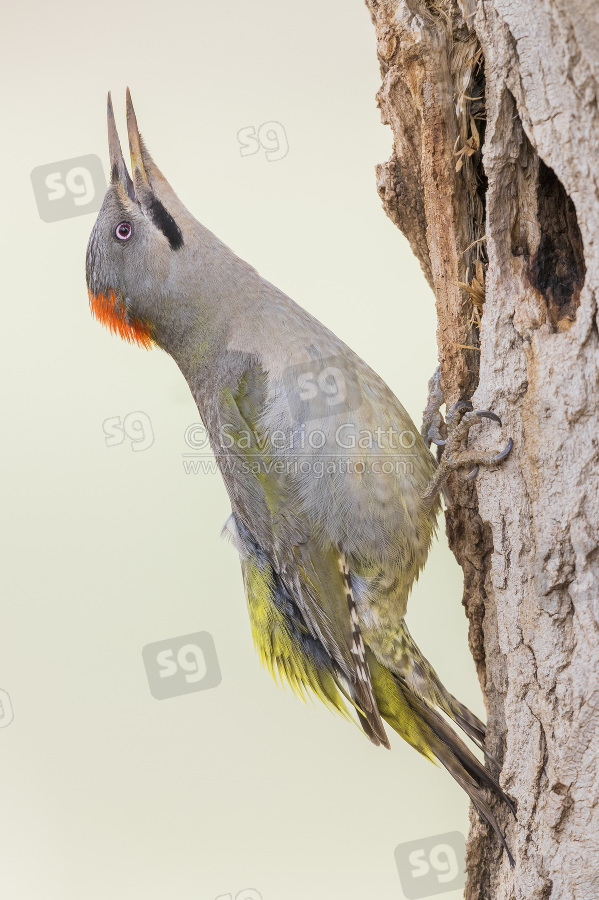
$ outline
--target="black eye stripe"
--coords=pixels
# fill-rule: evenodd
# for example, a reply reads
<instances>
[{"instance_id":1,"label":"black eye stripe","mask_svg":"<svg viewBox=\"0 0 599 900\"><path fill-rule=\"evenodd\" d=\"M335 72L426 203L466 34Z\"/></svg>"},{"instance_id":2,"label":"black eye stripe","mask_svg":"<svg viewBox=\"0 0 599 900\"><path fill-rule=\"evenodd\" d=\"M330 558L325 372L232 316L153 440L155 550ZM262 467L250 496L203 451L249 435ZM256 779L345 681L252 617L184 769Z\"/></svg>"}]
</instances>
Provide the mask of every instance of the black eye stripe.
<instances>
[{"instance_id":1,"label":"black eye stripe","mask_svg":"<svg viewBox=\"0 0 599 900\"><path fill-rule=\"evenodd\" d=\"M160 229L167 239L172 250L179 250L184 244L181 230L171 215L156 196L152 195L149 200L148 205L148 210L151 218L156 227Z\"/></svg>"}]
</instances>

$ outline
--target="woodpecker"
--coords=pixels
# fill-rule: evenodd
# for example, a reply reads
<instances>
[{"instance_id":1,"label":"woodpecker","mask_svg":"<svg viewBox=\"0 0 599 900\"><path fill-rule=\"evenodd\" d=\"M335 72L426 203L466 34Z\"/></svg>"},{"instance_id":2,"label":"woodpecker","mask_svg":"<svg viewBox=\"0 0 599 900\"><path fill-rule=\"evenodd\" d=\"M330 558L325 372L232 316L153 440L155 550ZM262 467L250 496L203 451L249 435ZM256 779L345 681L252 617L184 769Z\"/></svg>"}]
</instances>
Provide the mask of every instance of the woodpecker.
<instances>
[{"instance_id":1,"label":"woodpecker","mask_svg":"<svg viewBox=\"0 0 599 900\"><path fill-rule=\"evenodd\" d=\"M405 623L408 596L426 560L437 525L441 488L448 473L461 467L496 466L510 453L512 442L495 454L467 450L468 429L488 418L501 424L498 415L461 401L448 411L444 439L436 425L421 435L402 405L382 379L330 330L265 279L194 218L157 167L141 138L128 89L126 100L131 176L124 159L108 94L109 186L87 245L86 274L91 313L111 331L144 348L159 347L172 356L191 390L230 498L231 514L224 528L239 554L253 639L261 662L300 696L315 695L330 709L352 719L376 746L390 747L385 723L428 759L440 762L467 793L484 820L492 826L514 864L485 792L489 791L515 811L492 771L481 763L440 713L451 719L484 751L485 726L443 686L435 671L416 646ZM444 447L439 463L430 452L430 440Z\"/></svg>"}]
</instances>

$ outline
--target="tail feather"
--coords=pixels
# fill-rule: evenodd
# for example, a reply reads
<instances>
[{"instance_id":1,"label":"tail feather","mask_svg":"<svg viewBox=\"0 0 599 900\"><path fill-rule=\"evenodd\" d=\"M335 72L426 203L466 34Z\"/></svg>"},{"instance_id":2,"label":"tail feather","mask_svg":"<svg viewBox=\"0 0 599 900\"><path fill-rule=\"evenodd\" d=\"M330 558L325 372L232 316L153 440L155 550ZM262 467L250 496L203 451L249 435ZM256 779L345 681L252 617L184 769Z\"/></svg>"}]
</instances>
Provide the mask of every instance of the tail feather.
<instances>
[{"instance_id":1,"label":"tail feather","mask_svg":"<svg viewBox=\"0 0 599 900\"><path fill-rule=\"evenodd\" d=\"M395 675L379 663L370 650L366 652L375 694L381 715L397 733L422 754L432 761L437 760L443 765L466 792L482 817L496 832L509 858L510 865L514 866L514 861L491 808L485 797L484 790L488 789L504 802L515 816L514 805L493 776L479 761L440 715L415 693L403 678Z\"/></svg>"},{"instance_id":2,"label":"tail feather","mask_svg":"<svg viewBox=\"0 0 599 900\"><path fill-rule=\"evenodd\" d=\"M449 716L488 757L495 762L485 748L484 744L486 731L485 724L446 689L434 669L421 652L411 635L404 620L401 627L401 638L406 664L397 674L403 677L415 694L430 704L436 706Z\"/></svg>"}]
</instances>

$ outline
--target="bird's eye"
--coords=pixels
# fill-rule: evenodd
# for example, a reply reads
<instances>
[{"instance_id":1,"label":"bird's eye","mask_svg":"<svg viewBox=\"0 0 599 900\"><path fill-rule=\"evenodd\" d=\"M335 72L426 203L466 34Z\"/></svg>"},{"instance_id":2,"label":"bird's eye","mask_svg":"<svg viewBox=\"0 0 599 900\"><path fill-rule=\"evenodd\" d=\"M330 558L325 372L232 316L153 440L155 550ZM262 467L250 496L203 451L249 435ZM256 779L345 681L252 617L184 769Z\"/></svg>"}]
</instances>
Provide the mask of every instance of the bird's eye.
<instances>
[{"instance_id":1,"label":"bird's eye","mask_svg":"<svg viewBox=\"0 0 599 900\"><path fill-rule=\"evenodd\" d=\"M116 226L115 233L116 238L121 241L128 241L132 234L132 227L131 223L127 221L123 221Z\"/></svg>"}]
</instances>

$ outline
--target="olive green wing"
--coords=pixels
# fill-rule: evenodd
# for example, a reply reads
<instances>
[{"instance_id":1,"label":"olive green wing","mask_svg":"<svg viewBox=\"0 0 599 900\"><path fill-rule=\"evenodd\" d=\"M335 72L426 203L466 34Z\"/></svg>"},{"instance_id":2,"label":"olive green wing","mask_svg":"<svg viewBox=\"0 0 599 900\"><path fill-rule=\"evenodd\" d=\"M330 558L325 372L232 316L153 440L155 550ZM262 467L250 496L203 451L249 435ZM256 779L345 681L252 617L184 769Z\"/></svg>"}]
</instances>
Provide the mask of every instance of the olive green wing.
<instances>
[{"instance_id":1,"label":"olive green wing","mask_svg":"<svg viewBox=\"0 0 599 900\"><path fill-rule=\"evenodd\" d=\"M291 502L295 492L292 477L273 452L268 437L260 428L261 415L266 403L266 376L257 364L245 371L233 389L224 389L221 393L221 412L231 444L221 468L230 494L235 517L269 561L273 572L293 600L308 632L324 649L340 678L344 680L366 731L374 742L388 744L374 696L354 602L349 569L340 549L322 542L322 537L310 533L309 524L301 519L301 510ZM267 590L259 581L255 569L249 569L245 563L246 592L249 585L257 595Z\"/></svg>"}]
</instances>

